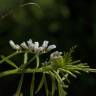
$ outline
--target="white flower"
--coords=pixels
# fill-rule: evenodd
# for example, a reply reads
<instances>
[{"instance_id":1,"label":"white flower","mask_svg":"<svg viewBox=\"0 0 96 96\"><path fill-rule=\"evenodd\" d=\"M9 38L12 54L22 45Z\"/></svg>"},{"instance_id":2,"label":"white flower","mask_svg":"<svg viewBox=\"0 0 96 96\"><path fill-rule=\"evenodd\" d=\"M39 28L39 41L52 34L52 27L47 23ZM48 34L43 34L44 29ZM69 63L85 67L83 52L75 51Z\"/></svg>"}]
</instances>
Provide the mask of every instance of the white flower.
<instances>
[{"instance_id":1,"label":"white flower","mask_svg":"<svg viewBox=\"0 0 96 96\"><path fill-rule=\"evenodd\" d=\"M39 47L39 42L35 42L34 45L34 49L38 49Z\"/></svg>"},{"instance_id":2,"label":"white flower","mask_svg":"<svg viewBox=\"0 0 96 96\"><path fill-rule=\"evenodd\" d=\"M27 42L27 44L24 42L23 41L20 45L16 44L11 40L9 41L10 45L13 49L23 51L21 50L26 51L27 50L28 51L32 53L39 54L47 53L48 52L54 49L55 47L56 49L56 45L50 45L48 46L49 41L47 41L45 40L42 45L43 46L39 46L39 42L32 42L32 39L29 39ZM25 50L23 50L24 48Z\"/></svg>"},{"instance_id":3,"label":"white flower","mask_svg":"<svg viewBox=\"0 0 96 96\"><path fill-rule=\"evenodd\" d=\"M56 45L52 45L48 46L47 50L50 51L56 48Z\"/></svg>"},{"instance_id":4,"label":"white flower","mask_svg":"<svg viewBox=\"0 0 96 96\"><path fill-rule=\"evenodd\" d=\"M28 47L33 50L34 46L33 41L32 43L32 39L29 39L29 41L27 41Z\"/></svg>"},{"instance_id":5,"label":"white flower","mask_svg":"<svg viewBox=\"0 0 96 96\"><path fill-rule=\"evenodd\" d=\"M47 41L45 40L42 45L42 47L47 48L48 46L49 41Z\"/></svg>"},{"instance_id":6,"label":"white flower","mask_svg":"<svg viewBox=\"0 0 96 96\"><path fill-rule=\"evenodd\" d=\"M10 40L9 43L12 48L16 50L20 50L22 48L17 44L15 44L13 40Z\"/></svg>"},{"instance_id":7,"label":"white flower","mask_svg":"<svg viewBox=\"0 0 96 96\"><path fill-rule=\"evenodd\" d=\"M34 44L30 38L28 42L27 40L29 50L31 50L31 52L36 53L42 54L43 53L47 53L47 52L52 50L57 47L55 46L57 45L50 45L48 46L49 41L47 41L45 40L42 45L43 46L39 46L39 42L34 42Z\"/></svg>"},{"instance_id":8,"label":"white flower","mask_svg":"<svg viewBox=\"0 0 96 96\"><path fill-rule=\"evenodd\" d=\"M25 42L24 42L20 44L21 47L25 49L28 49L28 47Z\"/></svg>"},{"instance_id":9,"label":"white flower","mask_svg":"<svg viewBox=\"0 0 96 96\"><path fill-rule=\"evenodd\" d=\"M34 52L37 53L39 52L39 42L35 42L34 45Z\"/></svg>"}]
</instances>

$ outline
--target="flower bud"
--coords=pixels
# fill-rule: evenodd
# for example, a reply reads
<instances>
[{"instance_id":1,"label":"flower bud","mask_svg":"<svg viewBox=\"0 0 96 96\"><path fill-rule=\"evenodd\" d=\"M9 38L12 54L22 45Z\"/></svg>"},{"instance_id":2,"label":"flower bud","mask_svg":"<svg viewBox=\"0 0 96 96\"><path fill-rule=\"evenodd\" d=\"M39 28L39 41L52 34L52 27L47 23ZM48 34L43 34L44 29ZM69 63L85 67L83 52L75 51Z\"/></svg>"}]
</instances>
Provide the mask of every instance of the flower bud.
<instances>
[{"instance_id":1,"label":"flower bud","mask_svg":"<svg viewBox=\"0 0 96 96\"><path fill-rule=\"evenodd\" d=\"M50 55L50 59L56 59L60 57L61 57L62 52L54 51L56 52L54 52Z\"/></svg>"},{"instance_id":2,"label":"flower bud","mask_svg":"<svg viewBox=\"0 0 96 96\"><path fill-rule=\"evenodd\" d=\"M9 42L9 43L12 48L15 49L16 45L15 44L11 39Z\"/></svg>"},{"instance_id":3,"label":"flower bud","mask_svg":"<svg viewBox=\"0 0 96 96\"><path fill-rule=\"evenodd\" d=\"M61 52L56 51L54 52L50 55L50 58L54 67L56 68L63 67L64 63L64 62L63 58L61 54L63 53Z\"/></svg>"}]
</instances>

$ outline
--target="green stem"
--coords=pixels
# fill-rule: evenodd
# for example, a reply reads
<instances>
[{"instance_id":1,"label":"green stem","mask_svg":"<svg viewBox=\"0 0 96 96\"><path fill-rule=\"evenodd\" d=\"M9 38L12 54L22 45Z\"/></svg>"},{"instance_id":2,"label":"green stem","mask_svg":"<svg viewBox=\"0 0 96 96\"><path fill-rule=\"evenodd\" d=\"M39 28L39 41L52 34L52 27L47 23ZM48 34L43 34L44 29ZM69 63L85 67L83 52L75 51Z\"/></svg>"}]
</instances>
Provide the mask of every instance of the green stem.
<instances>
[{"instance_id":1,"label":"green stem","mask_svg":"<svg viewBox=\"0 0 96 96\"><path fill-rule=\"evenodd\" d=\"M0 78L6 76L10 75L17 74L21 73L19 67L18 69L8 70L0 73Z\"/></svg>"},{"instance_id":2,"label":"green stem","mask_svg":"<svg viewBox=\"0 0 96 96\"><path fill-rule=\"evenodd\" d=\"M36 58L37 64L36 68L40 67L39 66L39 61L40 63L39 57L40 56L36 54Z\"/></svg>"},{"instance_id":3,"label":"green stem","mask_svg":"<svg viewBox=\"0 0 96 96\"><path fill-rule=\"evenodd\" d=\"M50 71L49 71L52 81L52 96L54 96L55 90L55 78L54 74Z\"/></svg>"},{"instance_id":4,"label":"green stem","mask_svg":"<svg viewBox=\"0 0 96 96\"><path fill-rule=\"evenodd\" d=\"M30 92L30 96L34 96L34 86L35 76L35 72L33 72L32 81L31 80Z\"/></svg>"},{"instance_id":5,"label":"green stem","mask_svg":"<svg viewBox=\"0 0 96 96\"><path fill-rule=\"evenodd\" d=\"M17 88L16 95L16 96L20 96L20 93L23 81L24 75L25 74L22 74Z\"/></svg>"},{"instance_id":6,"label":"green stem","mask_svg":"<svg viewBox=\"0 0 96 96\"><path fill-rule=\"evenodd\" d=\"M35 76L35 72L33 72L33 74L31 83L30 92L30 96L33 96L34 94L34 86ZM36 57L36 68L40 67L39 66L39 55L37 53L35 57Z\"/></svg>"},{"instance_id":7,"label":"green stem","mask_svg":"<svg viewBox=\"0 0 96 96\"><path fill-rule=\"evenodd\" d=\"M52 71L54 72L54 75L58 83L58 92L59 94L57 95L61 96L61 91L62 87L61 83L62 85L62 79L61 78L56 71Z\"/></svg>"},{"instance_id":8,"label":"green stem","mask_svg":"<svg viewBox=\"0 0 96 96\"><path fill-rule=\"evenodd\" d=\"M23 65L19 68L5 71L1 72L0 73L0 78L6 76L16 74L21 74L22 73L21 69L25 68L27 64L29 64L35 59L35 55L30 61L29 59L29 62ZM41 68L36 69L30 68L24 69L24 73L29 73L38 72L42 72L49 73L47 72L52 70L52 67L50 66L46 66Z\"/></svg>"},{"instance_id":9,"label":"green stem","mask_svg":"<svg viewBox=\"0 0 96 96\"><path fill-rule=\"evenodd\" d=\"M24 70L23 69L27 66L34 60L35 60L36 57L34 55L34 57L27 62L27 63L21 65L20 68L20 69Z\"/></svg>"},{"instance_id":10,"label":"green stem","mask_svg":"<svg viewBox=\"0 0 96 96\"><path fill-rule=\"evenodd\" d=\"M5 63L6 61L7 63L8 64L15 68L19 68L18 67L15 63L8 59L5 59ZM1 58L4 59L6 57L2 55Z\"/></svg>"},{"instance_id":11,"label":"green stem","mask_svg":"<svg viewBox=\"0 0 96 96\"><path fill-rule=\"evenodd\" d=\"M0 63L2 63L7 59L9 59L18 54L19 54L17 51L15 52L1 60Z\"/></svg>"},{"instance_id":12,"label":"green stem","mask_svg":"<svg viewBox=\"0 0 96 96\"><path fill-rule=\"evenodd\" d=\"M48 86L47 81L45 76L44 81L45 88L46 96L50 95L49 94Z\"/></svg>"},{"instance_id":13,"label":"green stem","mask_svg":"<svg viewBox=\"0 0 96 96\"><path fill-rule=\"evenodd\" d=\"M4 71L0 73L0 78L3 77L16 74L21 74L22 72L20 68L16 68L18 69L15 69ZM43 68L34 69L32 68L28 68L24 70L24 73L28 73L39 72L43 72L48 74L49 69L48 71Z\"/></svg>"},{"instance_id":14,"label":"green stem","mask_svg":"<svg viewBox=\"0 0 96 96\"><path fill-rule=\"evenodd\" d=\"M24 64L26 64L28 60L28 55L27 51L24 55Z\"/></svg>"},{"instance_id":15,"label":"green stem","mask_svg":"<svg viewBox=\"0 0 96 96\"><path fill-rule=\"evenodd\" d=\"M16 95L16 96L20 96L20 93L23 81L24 75L24 68L22 71L20 80L17 88ZM24 53L24 60L23 63L24 61L23 65L27 63L28 57L28 53L26 53L28 52Z\"/></svg>"},{"instance_id":16,"label":"green stem","mask_svg":"<svg viewBox=\"0 0 96 96\"><path fill-rule=\"evenodd\" d=\"M43 73L42 77L37 89L36 88L35 94L37 94L41 89L44 83L45 77L45 73Z\"/></svg>"}]
</instances>

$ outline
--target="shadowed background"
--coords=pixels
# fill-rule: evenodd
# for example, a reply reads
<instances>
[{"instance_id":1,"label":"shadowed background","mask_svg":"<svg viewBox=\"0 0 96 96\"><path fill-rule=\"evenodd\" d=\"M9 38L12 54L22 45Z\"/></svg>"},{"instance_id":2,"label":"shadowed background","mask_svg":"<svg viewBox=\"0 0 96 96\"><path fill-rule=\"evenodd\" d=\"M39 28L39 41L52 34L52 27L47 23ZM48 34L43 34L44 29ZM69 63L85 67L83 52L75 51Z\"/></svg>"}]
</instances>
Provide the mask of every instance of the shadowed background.
<instances>
[{"instance_id":1,"label":"shadowed background","mask_svg":"<svg viewBox=\"0 0 96 96\"><path fill-rule=\"evenodd\" d=\"M68 49L75 45L77 45L78 46L75 53L74 52L73 58L78 59L79 59L83 62L87 62L92 68L96 68L96 10L96 1L94 0L66 0L0 0L0 55L4 54L6 56L13 51L10 47L8 43L8 42L11 38L13 40L17 43L21 43L23 41L27 41L31 37L33 41L37 41L42 42L45 40L49 40L51 45L53 43L57 45L57 50L62 51L68 51ZM87 74L82 73L77 79L72 79L72 84L69 84L68 92L68 96L96 96L95 92L96 88L96 74L90 73L89 75ZM16 84L18 83L17 79L18 81L19 76L8 76L8 77L0 79L0 96L6 96L3 94L12 94L14 93L16 89ZM9 68L11 66L3 65L0 67L0 71L4 70ZM34 2L38 4L39 5L27 5L22 7L22 5L30 2Z\"/></svg>"}]
</instances>

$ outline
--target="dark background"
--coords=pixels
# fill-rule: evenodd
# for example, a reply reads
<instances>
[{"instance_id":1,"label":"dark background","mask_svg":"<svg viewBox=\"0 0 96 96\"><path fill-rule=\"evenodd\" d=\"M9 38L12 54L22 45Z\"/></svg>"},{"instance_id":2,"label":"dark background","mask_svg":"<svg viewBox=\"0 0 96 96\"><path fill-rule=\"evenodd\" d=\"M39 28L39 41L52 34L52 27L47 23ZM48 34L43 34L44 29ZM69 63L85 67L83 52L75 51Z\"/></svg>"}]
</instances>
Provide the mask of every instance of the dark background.
<instances>
[{"instance_id":1,"label":"dark background","mask_svg":"<svg viewBox=\"0 0 96 96\"><path fill-rule=\"evenodd\" d=\"M10 53L12 53L12 50L7 42L11 39L15 41L16 43L20 43L23 41L27 41L31 37L33 41L37 41L42 42L45 40L49 40L51 45L53 43L57 45L57 50L62 51L68 51L72 46L77 45L78 47L75 52L73 58L78 59L79 59L83 62L87 62L91 68L96 68L96 1L94 0L0 0L0 54L3 54L7 56ZM68 96L96 96L96 74L92 73L88 74L83 73L76 79L72 78L72 82L69 86L68 90ZM19 76L6 76L8 77L0 78L0 96L10 96L15 92L18 81ZM38 4L40 6L34 5L29 5L22 7L21 6L26 3L28 3L29 2L34 2ZM0 71L8 69L11 66L3 65L0 67Z\"/></svg>"}]
</instances>

